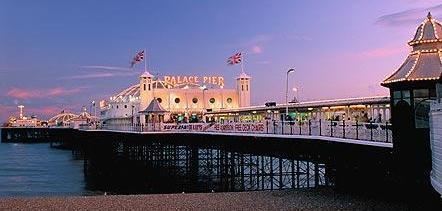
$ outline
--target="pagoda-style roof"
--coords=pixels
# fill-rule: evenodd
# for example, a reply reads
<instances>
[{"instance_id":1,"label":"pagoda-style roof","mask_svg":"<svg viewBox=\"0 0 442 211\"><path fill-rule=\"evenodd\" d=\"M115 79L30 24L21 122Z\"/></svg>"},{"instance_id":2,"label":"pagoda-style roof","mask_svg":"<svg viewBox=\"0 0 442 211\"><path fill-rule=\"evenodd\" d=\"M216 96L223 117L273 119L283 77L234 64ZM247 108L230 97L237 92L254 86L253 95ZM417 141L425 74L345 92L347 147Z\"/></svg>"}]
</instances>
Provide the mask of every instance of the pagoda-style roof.
<instances>
[{"instance_id":1,"label":"pagoda-style roof","mask_svg":"<svg viewBox=\"0 0 442 211\"><path fill-rule=\"evenodd\" d=\"M426 19L418 26L417 30L413 39L409 43L411 46L423 43L430 42L442 41L442 27L441 23L436 20L432 17L431 13L429 12Z\"/></svg>"},{"instance_id":2,"label":"pagoda-style roof","mask_svg":"<svg viewBox=\"0 0 442 211\"><path fill-rule=\"evenodd\" d=\"M382 86L388 86L392 84L407 81L432 81L441 79L442 71L442 25L428 13L427 17L419 26L413 39L408 44L413 48L404 63L390 76L382 82Z\"/></svg>"},{"instance_id":3,"label":"pagoda-style roof","mask_svg":"<svg viewBox=\"0 0 442 211\"><path fill-rule=\"evenodd\" d=\"M140 113L165 113L167 112L160 104L156 98L154 98L147 107L147 108L139 112Z\"/></svg>"}]
</instances>

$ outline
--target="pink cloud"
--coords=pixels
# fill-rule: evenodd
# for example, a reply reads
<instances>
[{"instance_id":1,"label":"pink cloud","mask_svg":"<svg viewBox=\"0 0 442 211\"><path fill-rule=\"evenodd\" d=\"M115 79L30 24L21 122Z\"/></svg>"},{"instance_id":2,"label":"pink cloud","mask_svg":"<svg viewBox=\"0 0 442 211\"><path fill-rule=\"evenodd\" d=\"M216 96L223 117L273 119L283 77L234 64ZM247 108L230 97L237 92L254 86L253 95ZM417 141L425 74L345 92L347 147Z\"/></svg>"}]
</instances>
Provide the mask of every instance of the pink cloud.
<instances>
[{"instance_id":1,"label":"pink cloud","mask_svg":"<svg viewBox=\"0 0 442 211\"><path fill-rule=\"evenodd\" d=\"M49 117L53 116L61 112L61 110L59 107L51 106L43 106L45 107L35 108L29 108L24 111L28 114L37 114L38 116Z\"/></svg>"},{"instance_id":2,"label":"pink cloud","mask_svg":"<svg viewBox=\"0 0 442 211\"><path fill-rule=\"evenodd\" d=\"M256 45L252 47L252 53L257 54L259 54L263 52L263 50L261 46Z\"/></svg>"},{"instance_id":3,"label":"pink cloud","mask_svg":"<svg viewBox=\"0 0 442 211\"><path fill-rule=\"evenodd\" d=\"M400 53L407 52L407 48L406 46L403 46L399 47L385 47L374 49L369 49L371 50L364 51L359 54L361 57L376 58L383 57L387 57L400 54Z\"/></svg>"},{"instance_id":4,"label":"pink cloud","mask_svg":"<svg viewBox=\"0 0 442 211\"><path fill-rule=\"evenodd\" d=\"M389 46L383 47L364 50L359 52L338 54L337 56L339 59L354 60L367 60L381 58L386 58L390 57L395 56L409 52L408 46L404 45L400 45L402 46Z\"/></svg>"},{"instance_id":5,"label":"pink cloud","mask_svg":"<svg viewBox=\"0 0 442 211\"><path fill-rule=\"evenodd\" d=\"M11 97L18 99L29 99L44 98L48 98L61 96L65 96L75 94L80 92L85 88L83 87L68 89L62 87L58 87L47 89L31 89L33 90L12 87L6 94L6 96Z\"/></svg>"}]
</instances>

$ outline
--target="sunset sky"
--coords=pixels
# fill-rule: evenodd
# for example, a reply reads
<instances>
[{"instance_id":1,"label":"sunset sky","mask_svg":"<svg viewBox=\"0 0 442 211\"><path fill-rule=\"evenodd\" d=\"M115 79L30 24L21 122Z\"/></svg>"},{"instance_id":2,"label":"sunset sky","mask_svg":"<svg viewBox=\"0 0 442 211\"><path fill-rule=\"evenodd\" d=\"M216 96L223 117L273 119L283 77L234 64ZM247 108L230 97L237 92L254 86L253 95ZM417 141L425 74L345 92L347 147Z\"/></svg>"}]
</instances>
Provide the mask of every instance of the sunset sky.
<instances>
[{"instance_id":1,"label":"sunset sky","mask_svg":"<svg viewBox=\"0 0 442 211\"><path fill-rule=\"evenodd\" d=\"M245 53L244 67L247 73L252 76L252 104L261 104L268 100L283 102L285 94L285 75L288 68L294 67L296 71L290 78L291 87L298 86L300 100L328 99L388 94L379 82L394 71L404 60L409 51L406 42L412 38L418 25L430 10L434 17L442 21L442 5L440 0L370 0L362 1L346 0L324 1L251 1L231 0L187 1L182 0L146 1L111 1L1 0L0 5L0 121L4 121L11 114L17 115L17 104L25 104L27 115L35 114L43 118L48 118L64 109L77 112L92 100L106 99L111 95L137 82L144 65L139 65L129 70L130 61L137 50L146 49L149 69L154 75L224 75L228 87L233 87L235 76L239 74L240 66L226 66L226 58L237 51Z\"/></svg>"}]
</instances>

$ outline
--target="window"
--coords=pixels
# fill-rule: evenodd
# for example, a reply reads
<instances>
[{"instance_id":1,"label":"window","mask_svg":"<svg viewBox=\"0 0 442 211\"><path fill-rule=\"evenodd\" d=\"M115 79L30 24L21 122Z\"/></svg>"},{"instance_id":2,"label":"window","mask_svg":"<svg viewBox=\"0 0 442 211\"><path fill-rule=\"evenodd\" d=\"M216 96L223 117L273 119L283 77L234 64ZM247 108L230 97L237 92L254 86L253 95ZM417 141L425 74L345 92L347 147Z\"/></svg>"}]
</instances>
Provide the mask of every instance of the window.
<instances>
[{"instance_id":1,"label":"window","mask_svg":"<svg viewBox=\"0 0 442 211\"><path fill-rule=\"evenodd\" d=\"M441 98L442 98L442 83L438 83L436 86L436 90L434 91L436 95L436 97Z\"/></svg>"},{"instance_id":2,"label":"window","mask_svg":"<svg viewBox=\"0 0 442 211\"><path fill-rule=\"evenodd\" d=\"M248 87L248 83L246 86L246 90L247 92L249 88Z\"/></svg>"},{"instance_id":3,"label":"window","mask_svg":"<svg viewBox=\"0 0 442 211\"><path fill-rule=\"evenodd\" d=\"M124 105L124 108L127 108L127 105Z\"/></svg>"},{"instance_id":4,"label":"window","mask_svg":"<svg viewBox=\"0 0 442 211\"><path fill-rule=\"evenodd\" d=\"M232 101L232 98L228 97L230 98L227 98L227 103L230 103L228 104L232 103L233 99Z\"/></svg>"},{"instance_id":5,"label":"window","mask_svg":"<svg viewBox=\"0 0 442 211\"><path fill-rule=\"evenodd\" d=\"M176 104L180 103L180 98L175 98L175 100L174 100Z\"/></svg>"},{"instance_id":6,"label":"window","mask_svg":"<svg viewBox=\"0 0 442 211\"><path fill-rule=\"evenodd\" d=\"M210 98L209 102L212 104L215 103L215 98Z\"/></svg>"},{"instance_id":7,"label":"window","mask_svg":"<svg viewBox=\"0 0 442 211\"><path fill-rule=\"evenodd\" d=\"M151 84L148 85L148 89L150 92L151 88Z\"/></svg>"},{"instance_id":8,"label":"window","mask_svg":"<svg viewBox=\"0 0 442 211\"><path fill-rule=\"evenodd\" d=\"M143 84L143 90L146 91L146 84Z\"/></svg>"},{"instance_id":9,"label":"window","mask_svg":"<svg viewBox=\"0 0 442 211\"><path fill-rule=\"evenodd\" d=\"M242 89L241 87L241 90L244 91L244 85L241 85Z\"/></svg>"},{"instance_id":10,"label":"window","mask_svg":"<svg viewBox=\"0 0 442 211\"><path fill-rule=\"evenodd\" d=\"M119 107L117 104L116 108L118 109Z\"/></svg>"},{"instance_id":11,"label":"window","mask_svg":"<svg viewBox=\"0 0 442 211\"><path fill-rule=\"evenodd\" d=\"M393 94L393 98L396 99L401 99L401 91L394 91Z\"/></svg>"},{"instance_id":12,"label":"window","mask_svg":"<svg viewBox=\"0 0 442 211\"><path fill-rule=\"evenodd\" d=\"M162 99L161 98L157 98L157 101L160 103L162 103Z\"/></svg>"},{"instance_id":13,"label":"window","mask_svg":"<svg viewBox=\"0 0 442 211\"><path fill-rule=\"evenodd\" d=\"M403 100L407 102L409 104L411 104L410 97L410 91L408 90L402 90L400 91L394 91L393 94L394 105L396 105L399 101Z\"/></svg>"},{"instance_id":14,"label":"window","mask_svg":"<svg viewBox=\"0 0 442 211\"><path fill-rule=\"evenodd\" d=\"M429 96L429 90L427 89L415 89L414 91L413 89L414 98L428 98Z\"/></svg>"},{"instance_id":15,"label":"window","mask_svg":"<svg viewBox=\"0 0 442 211\"><path fill-rule=\"evenodd\" d=\"M198 99L197 98L193 98L192 101L195 105L198 101Z\"/></svg>"},{"instance_id":16,"label":"window","mask_svg":"<svg viewBox=\"0 0 442 211\"><path fill-rule=\"evenodd\" d=\"M410 98L410 91L408 90L403 90L402 93L402 98Z\"/></svg>"}]
</instances>

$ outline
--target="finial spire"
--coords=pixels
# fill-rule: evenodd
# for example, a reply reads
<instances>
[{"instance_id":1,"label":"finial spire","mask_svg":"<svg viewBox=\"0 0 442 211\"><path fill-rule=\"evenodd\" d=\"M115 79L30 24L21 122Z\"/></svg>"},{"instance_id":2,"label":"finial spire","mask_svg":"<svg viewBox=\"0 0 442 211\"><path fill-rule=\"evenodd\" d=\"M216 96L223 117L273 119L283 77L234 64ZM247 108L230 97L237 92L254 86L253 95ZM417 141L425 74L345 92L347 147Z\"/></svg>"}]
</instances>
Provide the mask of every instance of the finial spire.
<instances>
[{"instance_id":1,"label":"finial spire","mask_svg":"<svg viewBox=\"0 0 442 211\"><path fill-rule=\"evenodd\" d=\"M431 12L428 12L427 17L428 19L432 19L432 17Z\"/></svg>"}]
</instances>

